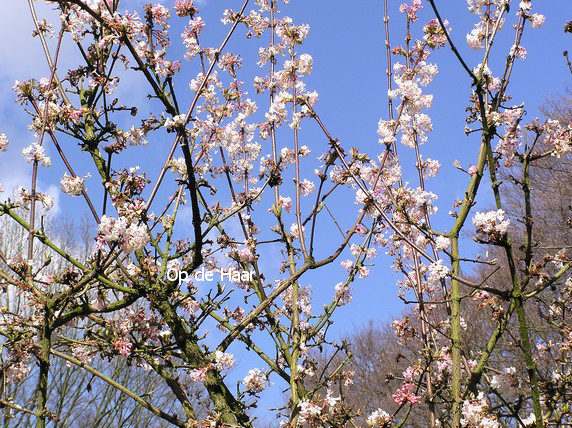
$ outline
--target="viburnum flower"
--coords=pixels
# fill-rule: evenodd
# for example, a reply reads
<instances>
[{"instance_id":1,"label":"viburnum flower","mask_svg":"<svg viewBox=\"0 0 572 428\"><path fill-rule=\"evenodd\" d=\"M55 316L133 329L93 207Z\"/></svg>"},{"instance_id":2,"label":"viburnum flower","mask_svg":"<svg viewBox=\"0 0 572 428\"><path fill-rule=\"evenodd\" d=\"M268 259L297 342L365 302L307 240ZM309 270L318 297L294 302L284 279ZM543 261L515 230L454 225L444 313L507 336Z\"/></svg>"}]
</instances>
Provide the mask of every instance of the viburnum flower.
<instances>
[{"instance_id":1,"label":"viburnum flower","mask_svg":"<svg viewBox=\"0 0 572 428\"><path fill-rule=\"evenodd\" d=\"M490 416L489 406L482 390L478 395L476 399L464 401L462 410L463 418L461 422L461 427L480 428L500 428L501 426L495 418Z\"/></svg>"},{"instance_id":2,"label":"viburnum flower","mask_svg":"<svg viewBox=\"0 0 572 428\"><path fill-rule=\"evenodd\" d=\"M477 212L473 219L473 223L479 233L486 235L491 238L498 238L506 233L510 224L510 221L504 217L504 211L500 209L499 210L486 212Z\"/></svg>"},{"instance_id":3,"label":"viburnum flower","mask_svg":"<svg viewBox=\"0 0 572 428\"><path fill-rule=\"evenodd\" d=\"M78 109L71 109L69 112L69 119L75 124L79 124L82 116L87 110L83 107Z\"/></svg>"},{"instance_id":4,"label":"viburnum flower","mask_svg":"<svg viewBox=\"0 0 572 428\"><path fill-rule=\"evenodd\" d=\"M190 297L187 297L182 301L181 305L182 309L190 315L194 315L200 308L200 302Z\"/></svg>"},{"instance_id":5,"label":"viburnum flower","mask_svg":"<svg viewBox=\"0 0 572 428\"><path fill-rule=\"evenodd\" d=\"M3 132L1 135L0 133L0 152L6 152L9 144L9 141L7 137Z\"/></svg>"},{"instance_id":6,"label":"viburnum flower","mask_svg":"<svg viewBox=\"0 0 572 428\"><path fill-rule=\"evenodd\" d=\"M366 248L362 247L354 244L352 244L350 248L350 250L353 256L357 259L358 257L365 256L365 260L370 260L376 257L377 255L377 251L374 247Z\"/></svg>"},{"instance_id":7,"label":"viburnum flower","mask_svg":"<svg viewBox=\"0 0 572 428\"><path fill-rule=\"evenodd\" d=\"M126 139L130 146L137 146L142 145L144 146L148 144L148 142L145 138L145 133L142 129L132 126L129 131L124 134Z\"/></svg>"},{"instance_id":8,"label":"viburnum flower","mask_svg":"<svg viewBox=\"0 0 572 428\"><path fill-rule=\"evenodd\" d=\"M501 81L499 77L494 77L490 69L486 63L482 68L482 73L485 80L487 84L487 88L491 91L495 91L499 89ZM473 68L473 73L478 74L481 69L481 64L479 64Z\"/></svg>"},{"instance_id":9,"label":"viburnum flower","mask_svg":"<svg viewBox=\"0 0 572 428\"><path fill-rule=\"evenodd\" d=\"M100 236L106 241L109 242L117 241L125 235L127 226L127 220L123 217L119 217L117 220L112 217L104 215L101 219L98 228Z\"/></svg>"},{"instance_id":10,"label":"viburnum flower","mask_svg":"<svg viewBox=\"0 0 572 428\"><path fill-rule=\"evenodd\" d=\"M304 400L299 402L300 412L299 410L300 419L300 423L305 424L310 424L314 419L319 417L322 413L323 407L309 401Z\"/></svg>"},{"instance_id":11,"label":"viburnum flower","mask_svg":"<svg viewBox=\"0 0 572 428\"><path fill-rule=\"evenodd\" d=\"M95 351L87 346L83 345L76 345L72 347L72 352L73 356L85 364L89 364L93 359L95 355Z\"/></svg>"},{"instance_id":12,"label":"viburnum flower","mask_svg":"<svg viewBox=\"0 0 572 428\"><path fill-rule=\"evenodd\" d=\"M291 212L292 206L292 200L290 197L286 197L280 196L279 200L281 205L282 209L288 213Z\"/></svg>"},{"instance_id":13,"label":"viburnum flower","mask_svg":"<svg viewBox=\"0 0 572 428\"><path fill-rule=\"evenodd\" d=\"M131 353L132 343L128 340L124 338L119 338L112 343L112 344L114 348L119 354L123 356L127 356Z\"/></svg>"},{"instance_id":14,"label":"viburnum flower","mask_svg":"<svg viewBox=\"0 0 572 428\"><path fill-rule=\"evenodd\" d=\"M293 164L295 161L295 151L287 148L286 147L281 149L280 154L283 163L288 164Z\"/></svg>"},{"instance_id":15,"label":"viburnum flower","mask_svg":"<svg viewBox=\"0 0 572 428\"><path fill-rule=\"evenodd\" d=\"M447 249L450 245L450 239L444 236L438 236L435 240L435 249L438 251L442 251Z\"/></svg>"},{"instance_id":16,"label":"viburnum flower","mask_svg":"<svg viewBox=\"0 0 572 428\"><path fill-rule=\"evenodd\" d=\"M529 10L532 8L532 4L530 0L522 0L519 5L519 8L525 11Z\"/></svg>"},{"instance_id":17,"label":"viburnum flower","mask_svg":"<svg viewBox=\"0 0 572 428\"><path fill-rule=\"evenodd\" d=\"M6 379L10 382L15 384L20 382L25 379L28 375L31 369L29 362L22 360L11 363L5 365L5 373Z\"/></svg>"},{"instance_id":18,"label":"viburnum flower","mask_svg":"<svg viewBox=\"0 0 572 428\"><path fill-rule=\"evenodd\" d=\"M179 17L190 16L195 14L198 13L198 10L194 5L192 0L176 0L174 6L174 10L175 8L176 13Z\"/></svg>"},{"instance_id":19,"label":"viburnum flower","mask_svg":"<svg viewBox=\"0 0 572 428\"><path fill-rule=\"evenodd\" d=\"M379 141L380 144L391 144L396 141L395 132L395 121L386 121L381 119L378 124L378 128L377 132L380 138Z\"/></svg>"},{"instance_id":20,"label":"viburnum flower","mask_svg":"<svg viewBox=\"0 0 572 428\"><path fill-rule=\"evenodd\" d=\"M243 383L247 390L252 393L255 394L262 392L266 387L266 377L260 369L256 368L255 369L251 369L245 377Z\"/></svg>"},{"instance_id":21,"label":"viburnum flower","mask_svg":"<svg viewBox=\"0 0 572 428\"><path fill-rule=\"evenodd\" d=\"M29 163L33 163L34 161L38 161L42 166L47 167L51 166L51 161L50 157L46 156L44 148L40 145L34 142L33 144L23 149L22 154L24 159Z\"/></svg>"},{"instance_id":22,"label":"viburnum flower","mask_svg":"<svg viewBox=\"0 0 572 428\"><path fill-rule=\"evenodd\" d=\"M472 49L478 50L483 48L483 41L486 35L486 25L483 21L479 21L475 26L473 30L466 36L466 40L468 45Z\"/></svg>"},{"instance_id":23,"label":"viburnum flower","mask_svg":"<svg viewBox=\"0 0 572 428\"><path fill-rule=\"evenodd\" d=\"M139 251L143 249L148 243L150 239L149 234L147 228L145 224L138 224L132 223L126 230L122 247L123 251L129 253L135 251Z\"/></svg>"},{"instance_id":24,"label":"viburnum flower","mask_svg":"<svg viewBox=\"0 0 572 428\"><path fill-rule=\"evenodd\" d=\"M430 159L432 158L427 158L422 164L423 168L423 172L424 178L435 177L437 174L441 166L440 162L436 160Z\"/></svg>"},{"instance_id":25,"label":"viburnum flower","mask_svg":"<svg viewBox=\"0 0 572 428\"><path fill-rule=\"evenodd\" d=\"M562 126L559 121L551 119L546 122L542 128L545 133L545 142L553 148L552 156L559 158L572 151L572 122L567 125L569 126Z\"/></svg>"},{"instance_id":26,"label":"viburnum flower","mask_svg":"<svg viewBox=\"0 0 572 428\"><path fill-rule=\"evenodd\" d=\"M239 259L245 262L252 262L256 261L256 256L253 252L251 248L248 246L239 251Z\"/></svg>"},{"instance_id":27,"label":"viburnum flower","mask_svg":"<svg viewBox=\"0 0 572 428\"><path fill-rule=\"evenodd\" d=\"M531 23L531 27L534 28L538 28L542 27L545 21L545 17L544 15L535 13L529 17Z\"/></svg>"},{"instance_id":28,"label":"viburnum flower","mask_svg":"<svg viewBox=\"0 0 572 428\"><path fill-rule=\"evenodd\" d=\"M311 301L312 290L310 285L299 288L298 293L298 307L305 315L310 316L312 308ZM292 288L288 288L282 295L282 300L284 301L285 305L288 310L292 310L293 306Z\"/></svg>"},{"instance_id":29,"label":"viburnum flower","mask_svg":"<svg viewBox=\"0 0 572 428\"><path fill-rule=\"evenodd\" d=\"M449 268L443 265L443 260L438 260L430 265L429 264L428 270L429 274L428 279L429 284L436 284L442 279L446 278L449 273Z\"/></svg>"},{"instance_id":30,"label":"viburnum flower","mask_svg":"<svg viewBox=\"0 0 572 428\"><path fill-rule=\"evenodd\" d=\"M172 158L168 166L171 171L179 173L182 177L186 177L187 173L186 163L184 157L179 157L181 158Z\"/></svg>"},{"instance_id":31,"label":"viburnum flower","mask_svg":"<svg viewBox=\"0 0 572 428\"><path fill-rule=\"evenodd\" d=\"M494 375L491 379L490 383L492 388L496 389L500 393L507 398L508 395L518 391L519 387L519 382L516 376L516 367L509 367L503 369L499 375Z\"/></svg>"},{"instance_id":32,"label":"viburnum flower","mask_svg":"<svg viewBox=\"0 0 572 428\"><path fill-rule=\"evenodd\" d=\"M300 184L300 192L303 196L307 196L314 191L315 186L313 182L307 179L304 179Z\"/></svg>"},{"instance_id":33,"label":"viburnum flower","mask_svg":"<svg viewBox=\"0 0 572 428\"><path fill-rule=\"evenodd\" d=\"M352 299L351 292L351 287L349 283L345 282L338 282L335 287L336 296L335 296L338 301L338 306L342 306L350 303Z\"/></svg>"},{"instance_id":34,"label":"viburnum flower","mask_svg":"<svg viewBox=\"0 0 572 428\"><path fill-rule=\"evenodd\" d=\"M214 357L214 361L216 369L220 371L226 369L231 369L235 364L235 360L232 354L228 353L225 353L221 351L217 350Z\"/></svg>"},{"instance_id":35,"label":"viburnum flower","mask_svg":"<svg viewBox=\"0 0 572 428\"><path fill-rule=\"evenodd\" d=\"M279 21L276 29L276 33L281 40L286 44L290 46L298 44L302 44L305 39L308 35L310 29L309 25L305 24L298 26L292 25L292 19L288 17L285 17Z\"/></svg>"},{"instance_id":36,"label":"viburnum flower","mask_svg":"<svg viewBox=\"0 0 572 428\"><path fill-rule=\"evenodd\" d=\"M46 193L39 193L37 196L37 200L41 202L45 211L47 211L52 209L55 203L55 200L53 196Z\"/></svg>"},{"instance_id":37,"label":"viburnum flower","mask_svg":"<svg viewBox=\"0 0 572 428\"><path fill-rule=\"evenodd\" d=\"M185 59L189 60L196 56L200 52L200 48L197 37L205 27L206 25L201 17L197 17L189 20L188 26L181 35L186 49Z\"/></svg>"},{"instance_id":38,"label":"viburnum flower","mask_svg":"<svg viewBox=\"0 0 572 428\"><path fill-rule=\"evenodd\" d=\"M165 121L164 125L167 129L168 131L172 131L185 125L186 116L183 114L182 114L174 116L171 120L171 118L167 118Z\"/></svg>"},{"instance_id":39,"label":"viburnum flower","mask_svg":"<svg viewBox=\"0 0 572 428\"><path fill-rule=\"evenodd\" d=\"M305 54L300 55L300 56L298 60L298 73L304 76L310 75L312 71L313 63L313 59L310 55L305 53Z\"/></svg>"},{"instance_id":40,"label":"viburnum flower","mask_svg":"<svg viewBox=\"0 0 572 428\"><path fill-rule=\"evenodd\" d=\"M299 113L293 113L292 118L290 125L289 125L291 129L300 129L300 123L302 118L302 114L298 112Z\"/></svg>"},{"instance_id":41,"label":"viburnum flower","mask_svg":"<svg viewBox=\"0 0 572 428\"><path fill-rule=\"evenodd\" d=\"M16 203L25 209L29 209L32 200L31 193L24 187L20 186L14 190L14 198ZM36 193L36 202L42 203L43 208L47 211L53 208L55 202L54 197L46 193Z\"/></svg>"},{"instance_id":42,"label":"viburnum flower","mask_svg":"<svg viewBox=\"0 0 572 428\"><path fill-rule=\"evenodd\" d=\"M294 239L299 239L300 237L300 230L297 223L293 223L290 228L290 233ZM305 231L305 227L303 225L302 227L302 233L306 232Z\"/></svg>"},{"instance_id":43,"label":"viburnum flower","mask_svg":"<svg viewBox=\"0 0 572 428\"><path fill-rule=\"evenodd\" d=\"M171 15L170 10L166 6L159 4L149 5L149 10L155 23L156 24L165 27L169 27L167 22Z\"/></svg>"},{"instance_id":44,"label":"viburnum flower","mask_svg":"<svg viewBox=\"0 0 572 428\"><path fill-rule=\"evenodd\" d=\"M391 422L393 418L385 411L380 408L370 414L367 419L366 422L369 427L378 428L382 428L389 427Z\"/></svg>"},{"instance_id":45,"label":"viburnum flower","mask_svg":"<svg viewBox=\"0 0 572 428\"><path fill-rule=\"evenodd\" d=\"M524 60L526 59L527 51L524 47L519 45L520 46L513 45L511 49L510 54L515 56L517 58Z\"/></svg>"},{"instance_id":46,"label":"viburnum flower","mask_svg":"<svg viewBox=\"0 0 572 428\"><path fill-rule=\"evenodd\" d=\"M362 265L358 266L358 272L359 278L366 278L369 274L369 269Z\"/></svg>"},{"instance_id":47,"label":"viburnum flower","mask_svg":"<svg viewBox=\"0 0 572 428\"><path fill-rule=\"evenodd\" d=\"M354 265L354 264L351 260L347 259L348 260L345 260L340 263L342 267L345 271L350 272L352 269Z\"/></svg>"},{"instance_id":48,"label":"viburnum flower","mask_svg":"<svg viewBox=\"0 0 572 428\"><path fill-rule=\"evenodd\" d=\"M128 220L124 217L120 217L117 219L107 216L103 216L98 227L99 235L99 239L108 242L120 242L122 250L126 252L140 251L150 241L149 233L145 224L140 224L132 223L128 226Z\"/></svg>"},{"instance_id":49,"label":"viburnum flower","mask_svg":"<svg viewBox=\"0 0 572 428\"><path fill-rule=\"evenodd\" d=\"M415 394L414 391L416 387L413 383L406 382L391 396L397 404L401 405L407 403L414 404L418 403L422 401L422 397Z\"/></svg>"},{"instance_id":50,"label":"viburnum flower","mask_svg":"<svg viewBox=\"0 0 572 428\"><path fill-rule=\"evenodd\" d=\"M206 378L206 369L194 369L190 371L189 376L190 380L193 382L204 382Z\"/></svg>"},{"instance_id":51,"label":"viburnum flower","mask_svg":"<svg viewBox=\"0 0 572 428\"><path fill-rule=\"evenodd\" d=\"M83 177L78 176L74 177L68 176L66 172L63 177L60 181L60 187L63 192L71 196L80 196L85 188L84 184L85 182L85 178L90 177L90 175Z\"/></svg>"},{"instance_id":52,"label":"viburnum flower","mask_svg":"<svg viewBox=\"0 0 572 428\"><path fill-rule=\"evenodd\" d=\"M226 317L231 318L238 322L240 322L244 317L244 309L240 307L238 307L234 310L230 310L232 309L226 308L224 309L224 313Z\"/></svg>"},{"instance_id":53,"label":"viburnum flower","mask_svg":"<svg viewBox=\"0 0 572 428\"><path fill-rule=\"evenodd\" d=\"M409 366L402 374L404 378L407 382L413 383L417 381L418 376L422 373L422 368L416 365L412 365L414 366Z\"/></svg>"},{"instance_id":54,"label":"viburnum flower","mask_svg":"<svg viewBox=\"0 0 572 428\"><path fill-rule=\"evenodd\" d=\"M401 13L406 13L407 15L407 19L411 22L415 22L418 20L417 11L423 8L422 1L420 0L412 0L410 5L409 6L406 2L402 4L399 9Z\"/></svg>"}]
</instances>

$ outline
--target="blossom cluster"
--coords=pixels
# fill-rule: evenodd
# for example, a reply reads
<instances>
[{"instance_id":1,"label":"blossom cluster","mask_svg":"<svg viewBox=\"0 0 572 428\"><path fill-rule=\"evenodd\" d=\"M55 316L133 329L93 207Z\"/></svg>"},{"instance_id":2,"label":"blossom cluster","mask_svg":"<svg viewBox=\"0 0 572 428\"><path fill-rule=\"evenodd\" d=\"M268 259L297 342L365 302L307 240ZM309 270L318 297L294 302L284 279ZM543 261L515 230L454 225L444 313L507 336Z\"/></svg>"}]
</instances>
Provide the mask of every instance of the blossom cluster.
<instances>
[{"instance_id":1,"label":"blossom cluster","mask_svg":"<svg viewBox=\"0 0 572 428\"><path fill-rule=\"evenodd\" d=\"M505 218L505 212L501 209L495 211L481 212L477 212L473 218L473 224L476 228L476 231L491 240L500 238L507 233L510 223L509 219Z\"/></svg>"},{"instance_id":2,"label":"blossom cluster","mask_svg":"<svg viewBox=\"0 0 572 428\"><path fill-rule=\"evenodd\" d=\"M99 234L98 237L99 248L104 249L103 242L112 243L119 243L123 251L129 253L135 251L139 251L145 247L149 241L149 233L146 225L133 222L129 223L125 217L114 218L109 216L103 216L98 227Z\"/></svg>"},{"instance_id":3,"label":"blossom cluster","mask_svg":"<svg viewBox=\"0 0 572 428\"><path fill-rule=\"evenodd\" d=\"M33 143L33 144L23 149L22 152L23 158L29 163L37 162L43 166L47 167L51 166L51 161L50 157L46 156L44 147L37 143Z\"/></svg>"},{"instance_id":4,"label":"blossom cluster","mask_svg":"<svg viewBox=\"0 0 572 428\"><path fill-rule=\"evenodd\" d=\"M263 372L259 369L255 368L255 369L250 370L243 380L244 385L248 391L254 394L257 394L263 391L266 387L266 377Z\"/></svg>"},{"instance_id":5,"label":"blossom cluster","mask_svg":"<svg viewBox=\"0 0 572 428\"><path fill-rule=\"evenodd\" d=\"M68 176L66 172L63 177L60 181L60 187L63 192L71 196L80 196L85 189L85 178L89 177L89 175L85 177L81 177L77 176L73 177Z\"/></svg>"}]
</instances>

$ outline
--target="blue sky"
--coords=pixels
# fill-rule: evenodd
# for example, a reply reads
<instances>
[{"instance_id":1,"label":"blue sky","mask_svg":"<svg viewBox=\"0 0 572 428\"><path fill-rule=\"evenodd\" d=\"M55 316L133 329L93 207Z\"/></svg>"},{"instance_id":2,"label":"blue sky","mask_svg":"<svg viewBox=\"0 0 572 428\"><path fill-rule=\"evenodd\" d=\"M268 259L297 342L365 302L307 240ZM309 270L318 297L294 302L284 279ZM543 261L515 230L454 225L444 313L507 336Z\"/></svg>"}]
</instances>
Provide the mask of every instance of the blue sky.
<instances>
[{"instance_id":1,"label":"blue sky","mask_svg":"<svg viewBox=\"0 0 572 428\"><path fill-rule=\"evenodd\" d=\"M314 59L314 72L307 80L308 88L318 90L320 97L317 110L330 130L346 147L355 146L370 154L380 152L377 142L376 125L380 117L387 118L384 36L382 22L382 1L362 1L359 7L348 7L345 2L316 0L305 2L295 1L281 9L283 13L292 16L295 23L309 23L311 30L307 42L298 51L310 53ZM429 141L423 148L424 156L439 159L443 165L440 176L429 181L429 188L439 195L442 216L438 216L439 225L450 225L447 213L453 199L463 195L467 177L452 167L452 162L458 158L465 167L475 158L477 147L474 138L463 135L465 112L469 92L468 79L448 49L440 49L429 59L439 65L439 74L426 90L435 95L431 114L435 126ZM33 141L33 136L25 129L29 118L15 102L11 88L15 80L43 77L49 75L38 40L30 37L33 27L26 2L9 2L0 31L3 40L12 40L18 43L3 43L0 47L0 55L3 59L0 74L0 132L6 133L12 142L9 152L2 154L0 180L8 190L17 185L29 185L27 177L31 167L20 158L21 149ZM523 42L528 51L527 61L517 63L509 92L513 95L515 105L524 102L530 118L539 114L538 107L546 97L557 94L570 79L561 52L572 47L572 37L565 35L562 28L572 9L566 0L536 1L535 11L547 15L546 23L541 29L527 30ZM465 35L472 27L475 17L468 12L464 1L443 1L440 6L443 17L449 20L453 29L451 35L470 65L479 64L481 52L469 49L464 41ZM210 45L218 45L227 28L220 23L221 12L228 7L239 8L240 1L202 1L201 14L208 24L201 40ZM244 32L241 28L228 45L228 50L243 55L246 64L255 57L258 41L244 39ZM122 83L124 94L128 94L130 103L140 105L140 111L145 111L144 82L131 76ZM497 43L491 67L495 73L500 73L504 57L512 44L510 28L505 28ZM301 143L309 146L315 155L322 154L323 139L316 126L304 125ZM53 154L54 167L41 171L40 185L54 193L63 170ZM396 12L399 2L391 2L394 12L391 17L392 45L401 42L403 17ZM177 20L172 23L173 52L169 55L175 59L181 50L178 34L184 22ZM80 200L61 195L58 209L83 208ZM78 60L76 51L66 45L60 65L74 64ZM256 66L246 66L241 77L249 85L249 77L265 73ZM190 73L179 75L180 86L197 72L196 65L184 65ZM74 165L79 173L95 172L76 157ZM420 24L431 18L431 12L428 6L421 13ZM125 5L138 9L144 2L131 0ZM45 6L38 5L40 16L51 16ZM406 157L413 154L402 146L399 152ZM413 183L415 170L404 170ZM373 310L365 312L377 318L381 314ZM150 157L146 148L138 153ZM97 182L87 183L95 188ZM354 297L359 300L359 289ZM128 159L125 164L134 164Z\"/></svg>"},{"instance_id":2,"label":"blue sky","mask_svg":"<svg viewBox=\"0 0 572 428\"><path fill-rule=\"evenodd\" d=\"M291 4L280 8L297 23L308 23L311 28L307 41L297 52L311 54L314 59L314 72L306 81L309 89L319 91L320 100L316 107L330 131L346 147L355 146L372 155L381 152L376 132L378 119L387 118L386 83L386 64L381 1L366 0L351 3L339 0L292 0ZM422 149L424 156L440 160L442 164L441 174L428 182L428 189L439 195L440 212L434 221L438 229L446 229L452 222L447 214L454 199L462 197L468 178L452 166L456 158L466 167L475 159L478 146L477 134L468 138L464 133L465 111L470 93L469 80L447 47L435 53L429 61L439 64L439 74L426 90L434 95L433 107L430 111L434 126L429 141ZM29 186L31 166L20 158L21 149L35 140L26 129L28 118L15 102L11 88L15 80L38 79L48 75L39 41L30 37L33 27L25 1L9 1L0 20L0 59L0 132L6 133L12 142L9 152L0 154L0 179L7 191L0 198L5 198L11 189L20 185ZM545 26L535 30L527 29L522 43L528 51L527 61L517 61L509 91L515 104L525 103L528 119L540 115L538 108L547 97L558 94L571 79L561 52L572 47L572 35L562 33L563 24L572 18L572 5L569 0L534 1L534 11L546 15ZM398 315L402 309L395 284L398 277L391 274L388 257L380 256L369 277L354 284L352 305L339 309L332 333L337 336L347 333L371 320L387 320ZM477 18L468 12L464 0L444 0L438 2L442 16L450 21L453 38L470 67L480 63L482 51L473 51L465 44L465 36L472 28ZM217 47L228 28L219 23L222 12L227 7L237 9L242 1L202 0L201 15L208 24L201 41ZM157 156L163 156L173 139L165 134L163 141L152 141L149 148L134 150L130 156L120 159L127 167L140 163L152 179L158 174ZM501 72L505 57L512 44L513 33L508 24L497 41L490 67L497 76ZM241 27L228 46L228 50L243 55L246 64L256 56L259 40L245 40L244 31ZM315 158L325 151L326 142L316 126L303 123L301 144L309 145ZM52 150L53 168L41 170L40 187L56 195L63 169ZM309 275L316 297L327 301L333 292L333 285L338 281L333 270L327 276ZM122 91L143 111L155 107L144 99L144 82L131 77ZM58 210L76 216L87 210L81 200L59 195ZM392 46L401 43L403 18L396 12L400 2L391 1ZM331 203L347 228L355 217L356 207L347 205L347 199L341 198ZM95 173L88 163L78 159L79 152L72 142L62 139L71 151L78 174ZM414 183L416 175L409 148L399 147L406 163L405 177ZM172 60L181 52L180 31L184 22L172 23L172 38L175 46L170 55ZM253 97L252 76L267 73L256 66L246 65L240 78L246 81ZM196 64L186 65L177 82L181 89L198 71ZM72 47L64 47L62 66L73 64L77 57ZM433 16L427 4L419 17L421 26ZM275 254L262 262L272 269L277 259ZM487 207L491 200L482 195L477 202L480 207ZM130 0L130 7L139 8L144 2ZM40 15L50 15L44 6L38 5ZM92 178L87 187L97 188L97 182ZM333 229L331 225L324 228L325 237ZM265 108L265 99L261 99L260 109ZM189 92L182 104L188 104ZM516 3L510 16L514 17Z\"/></svg>"}]
</instances>

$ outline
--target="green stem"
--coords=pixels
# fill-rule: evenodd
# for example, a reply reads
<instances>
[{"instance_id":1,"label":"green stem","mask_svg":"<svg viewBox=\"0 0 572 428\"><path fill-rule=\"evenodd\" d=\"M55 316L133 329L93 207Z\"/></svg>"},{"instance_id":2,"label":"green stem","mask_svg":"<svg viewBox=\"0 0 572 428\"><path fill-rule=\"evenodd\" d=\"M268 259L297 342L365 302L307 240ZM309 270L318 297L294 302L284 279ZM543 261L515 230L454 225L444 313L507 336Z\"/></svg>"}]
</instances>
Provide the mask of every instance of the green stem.
<instances>
[{"instance_id":1,"label":"green stem","mask_svg":"<svg viewBox=\"0 0 572 428\"><path fill-rule=\"evenodd\" d=\"M39 361L39 375L37 391L37 409L36 428L46 428L48 390L50 359L50 352L52 331L49 325L49 307L46 305L44 312L44 319L42 329L42 336L40 344L40 349L38 357Z\"/></svg>"},{"instance_id":2,"label":"green stem","mask_svg":"<svg viewBox=\"0 0 572 428\"><path fill-rule=\"evenodd\" d=\"M210 398L223 423L233 425L238 425L242 427L252 427L250 420L242 405L232 394L225 384L222 377L218 371L208 369L204 383ZM186 361L194 367L198 367L205 368L209 362L202 350L187 330L180 318L173 307L165 297L161 296L157 302L156 307L165 322L169 327L177 344L181 350Z\"/></svg>"}]
</instances>

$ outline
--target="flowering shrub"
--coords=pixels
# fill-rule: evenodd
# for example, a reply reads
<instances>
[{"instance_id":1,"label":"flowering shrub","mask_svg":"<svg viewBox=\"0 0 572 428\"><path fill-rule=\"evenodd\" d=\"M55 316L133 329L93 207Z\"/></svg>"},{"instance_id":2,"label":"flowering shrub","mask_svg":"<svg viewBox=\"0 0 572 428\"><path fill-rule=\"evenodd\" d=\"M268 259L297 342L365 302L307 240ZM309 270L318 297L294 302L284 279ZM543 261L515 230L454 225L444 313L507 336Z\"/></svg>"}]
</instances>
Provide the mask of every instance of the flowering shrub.
<instances>
[{"instance_id":1,"label":"flowering shrub","mask_svg":"<svg viewBox=\"0 0 572 428\"><path fill-rule=\"evenodd\" d=\"M442 19L434 1L410 0L396 9L395 24L405 26L403 43L390 39L388 1L384 21L387 50L388 112L377 122L378 146L368 152L332 135L326 117L321 116L319 97L306 79L320 68L304 47L311 28L286 16L288 0L244 0L237 10L227 9L221 19L228 32L219 45L207 46L203 41L210 25L192 0L150 4L126 12L118 0L50 0L46 3L58 10L60 22L34 21L49 60L50 76L14 84L16 99L28 111L36 140L21 153L32 169L31 181L0 202L0 215L17 225L25 234L25 246L1 253L1 285L11 297L0 314L4 381L16 384L37 376L34 400L20 402L2 389L1 404L11 412L34 415L39 428L58 417L50 399L54 362L62 360L79 373L85 371L153 415L153 425L252 427L259 398L271 385L287 393L284 404L274 411L282 426L356 426L356 420L375 427L404 426L413 409L425 406L427 426L500 427L503 417L508 425L543 426L545 422L570 421L570 407L549 404L550 383L539 379L536 363L539 349L558 348L563 366L569 365L572 335L565 315L570 307L569 254L537 245L533 231L530 168L545 158L564 159L572 150L572 124L556 120L524 122L524 105L511 105L510 72L527 58L522 33L542 26L545 19L529 1L468 0L468 8L477 21L465 40L470 48L483 51L483 61L474 67L466 62L453 41L452 23ZM379 253L391 257L393 271L400 274L398 295L413 307L412 315L391 323L401 344L416 343L415 358L398 379L401 385L390 395L393 407L365 412L346 403L344 391L352 387L350 345L332 340L328 331L340 306L352 305L352 283L369 277ZM440 69L433 60L436 49L455 57L462 68L468 98L466 134L480 134L478 157L466 172L466 192L454 205L447 231L434 229L438 195L429 190L429 179L440 174L441 162L421 154L433 131L431 84ZM58 169L60 191L87 206L97 233L86 254L63 247L38 221L54 206L54 195L38 192L38 178L45 168ZM510 277L508 290L469 278L470 262L494 264L493 260L468 259L461 233L470 233L476 242L498 248ZM555 298L550 315L567 335L542 347L532 338L526 303L565 283L568 288ZM467 298L492 311L496 327L485 347L466 355L461 350L467 323L461 313ZM519 220L525 227L523 245L515 245L516 225L506 214L498 176L504 168L516 168L525 208ZM490 358L511 321L517 322L525 370L489 367ZM102 360L118 361L161 382L167 401L152 390L143 394L115 372L93 367ZM246 82L243 55L228 48L244 37L257 41L258 75ZM493 73L493 43L501 30L515 37L500 74ZM142 109L122 85L135 76L144 80L150 102ZM61 46L68 43L80 50L80 62L64 73L57 65ZM309 282L313 271L319 271L330 300L319 302ZM318 368L316 354L345 351L348 358ZM473 212L477 196L489 193L495 205L491 211ZM317 126L324 139L303 145L305 127ZM90 173L78 175L74 169L79 157L90 165ZM554 375L564 388L572 381L569 371ZM8 150L8 137L0 133L0 153ZM82 153L68 157L71 141L78 145ZM331 203L337 197L347 209L340 213ZM411 182L403 171L413 167L417 177ZM57 52L49 52L48 38L56 39ZM136 164L146 156L148 169ZM204 280L215 272L221 280ZM422 23L422 10L432 15Z\"/></svg>"}]
</instances>

